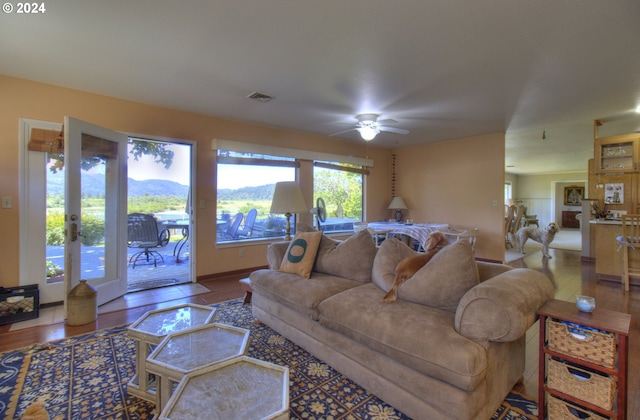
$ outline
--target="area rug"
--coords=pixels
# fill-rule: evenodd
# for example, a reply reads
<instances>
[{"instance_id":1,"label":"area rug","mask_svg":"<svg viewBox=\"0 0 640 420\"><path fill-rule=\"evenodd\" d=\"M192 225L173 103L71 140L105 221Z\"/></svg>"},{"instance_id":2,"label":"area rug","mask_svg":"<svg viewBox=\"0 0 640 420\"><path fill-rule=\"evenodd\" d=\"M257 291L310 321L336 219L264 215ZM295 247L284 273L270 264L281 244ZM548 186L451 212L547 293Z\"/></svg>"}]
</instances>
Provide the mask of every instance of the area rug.
<instances>
[{"instance_id":1,"label":"area rug","mask_svg":"<svg viewBox=\"0 0 640 420\"><path fill-rule=\"evenodd\" d=\"M110 418L151 419L155 413L155 407L152 403L127 395L126 384L135 372L134 359L135 351L134 342L126 335L126 325L0 354L0 419L19 419L24 410L35 400L44 400L51 419L85 419ZM409 419L403 413L387 404L303 349L254 319L251 312L251 305L235 300L218 304L214 321L251 329L248 356L290 367L290 419L356 419L399 420ZM537 419L537 404L522 394L511 392L491 419L499 420Z\"/></svg>"}]
</instances>

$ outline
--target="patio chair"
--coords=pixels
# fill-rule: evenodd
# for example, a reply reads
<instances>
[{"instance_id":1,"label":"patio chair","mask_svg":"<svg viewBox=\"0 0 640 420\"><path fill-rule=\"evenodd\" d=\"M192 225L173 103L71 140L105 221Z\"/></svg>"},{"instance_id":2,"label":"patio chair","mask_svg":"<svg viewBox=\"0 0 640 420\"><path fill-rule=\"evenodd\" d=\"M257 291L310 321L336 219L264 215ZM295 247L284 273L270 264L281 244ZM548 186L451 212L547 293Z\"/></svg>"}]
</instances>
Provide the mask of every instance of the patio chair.
<instances>
[{"instance_id":1,"label":"patio chair","mask_svg":"<svg viewBox=\"0 0 640 420\"><path fill-rule=\"evenodd\" d=\"M247 214L244 220L244 224L242 226L237 232L238 238L248 238L252 236L253 227L257 216L257 209L251 209Z\"/></svg>"},{"instance_id":2,"label":"patio chair","mask_svg":"<svg viewBox=\"0 0 640 420\"><path fill-rule=\"evenodd\" d=\"M227 225L226 230L222 231L220 236L220 240L234 240L238 238L238 231L244 217L242 213L237 213L231 220Z\"/></svg>"},{"instance_id":3,"label":"patio chair","mask_svg":"<svg viewBox=\"0 0 640 420\"><path fill-rule=\"evenodd\" d=\"M129 258L129 264L133 264L133 269L142 257L146 263L150 263L152 259L154 267L158 266L156 261L161 260L164 264L164 257L157 251L152 248L157 248L162 246L163 238L159 233L158 228L158 223L154 217L143 213L133 213L128 215L128 231L127 244L129 248L137 248L141 250L136 252Z\"/></svg>"}]
</instances>

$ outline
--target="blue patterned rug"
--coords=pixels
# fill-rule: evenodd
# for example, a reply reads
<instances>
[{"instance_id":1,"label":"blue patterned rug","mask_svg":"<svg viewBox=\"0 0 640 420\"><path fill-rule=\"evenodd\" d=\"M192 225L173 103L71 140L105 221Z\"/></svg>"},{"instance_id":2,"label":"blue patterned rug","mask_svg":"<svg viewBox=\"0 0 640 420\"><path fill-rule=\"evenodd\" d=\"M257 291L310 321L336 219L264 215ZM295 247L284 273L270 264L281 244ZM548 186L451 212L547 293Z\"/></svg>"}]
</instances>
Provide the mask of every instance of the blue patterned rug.
<instances>
[{"instance_id":1,"label":"blue patterned rug","mask_svg":"<svg viewBox=\"0 0 640 420\"><path fill-rule=\"evenodd\" d=\"M0 419L19 419L26 407L36 400L44 400L51 419L94 419L101 418L152 419L155 405L127 394L126 385L135 372L134 360L135 352L134 342L126 334L126 327L122 326L0 354ZM243 305L241 299L217 304L215 321L250 329L249 356L277 364L290 366L290 419L375 419L379 420L408 419L405 415L382 401L301 348L254 319L251 312L251 305ZM500 420L537 419L537 404L521 394L511 393L491 419Z\"/></svg>"}]
</instances>

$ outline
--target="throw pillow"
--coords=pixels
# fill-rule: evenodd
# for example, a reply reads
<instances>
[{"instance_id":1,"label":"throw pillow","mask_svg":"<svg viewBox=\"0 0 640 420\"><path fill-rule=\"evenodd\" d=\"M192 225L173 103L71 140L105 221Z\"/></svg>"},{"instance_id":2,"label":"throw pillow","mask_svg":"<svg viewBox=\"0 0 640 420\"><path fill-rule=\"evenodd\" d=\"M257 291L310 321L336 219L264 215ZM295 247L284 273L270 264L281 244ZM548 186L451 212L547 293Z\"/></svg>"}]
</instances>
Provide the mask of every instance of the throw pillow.
<instances>
[{"instance_id":1,"label":"throw pillow","mask_svg":"<svg viewBox=\"0 0 640 420\"><path fill-rule=\"evenodd\" d=\"M373 283L386 292L390 290L395 277L394 271L397 264L405 258L416 255L417 253L401 241L394 238L388 238L383 241L374 259L372 274L372 279Z\"/></svg>"},{"instance_id":2,"label":"throw pillow","mask_svg":"<svg viewBox=\"0 0 640 420\"><path fill-rule=\"evenodd\" d=\"M455 313L460 300L465 293L479 283L479 277L478 270L471 244L466 241L458 241L443 248L424 266L410 278L401 285L398 290L398 297L403 300L446 310Z\"/></svg>"},{"instance_id":3,"label":"throw pillow","mask_svg":"<svg viewBox=\"0 0 640 420\"><path fill-rule=\"evenodd\" d=\"M371 282L372 268L377 249L368 231L364 230L354 234L343 241L334 240L323 235L318 249L314 271L350 279L362 282Z\"/></svg>"},{"instance_id":4,"label":"throw pillow","mask_svg":"<svg viewBox=\"0 0 640 420\"><path fill-rule=\"evenodd\" d=\"M309 278L315 259L317 251L322 235L322 231L314 231L312 232L297 232L291 242L286 252L279 271L296 274Z\"/></svg>"}]
</instances>

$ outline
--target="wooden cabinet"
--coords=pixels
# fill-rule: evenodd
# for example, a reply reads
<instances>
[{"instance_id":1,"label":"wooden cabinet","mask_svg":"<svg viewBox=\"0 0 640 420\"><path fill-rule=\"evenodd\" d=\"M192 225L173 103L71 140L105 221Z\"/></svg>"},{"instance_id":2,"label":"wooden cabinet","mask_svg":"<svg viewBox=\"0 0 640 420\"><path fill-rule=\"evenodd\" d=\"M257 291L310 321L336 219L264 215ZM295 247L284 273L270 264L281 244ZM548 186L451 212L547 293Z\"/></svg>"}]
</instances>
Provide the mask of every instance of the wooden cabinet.
<instances>
[{"instance_id":1,"label":"wooden cabinet","mask_svg":"<svg viewBox=\"0 0 640 420\"><path fill-rule=\"evenodd\" d=\"M550 300L538 312L540 319L539 368L539 419L565 418L626 419L628 340L631 315L597 308L591 313L580 312L573 302Z\"/></svg>"},{"instance_id":2,"label":"wooden cabinet","mask_svg":"<svg viewBox=\"0 0 640 420\"><path fill-rule=\"evenodd\" d=\"M581 213L581 211L562 211L562 222L561 227L566 228L580 228L580 222L576 217L577 215Z\"/></svg>"},{"instance_id":3,"label":"wooden cabinet","mask_svg":"<svg viewBox=\"0 0 640 420\"><path fill-rule=\"evenodd\" d=\"M608 173L632 173L640 171L640 166L639 162L640 156L640 134L627 134L617 136L598 138L595 139L594 149L595 167L595 172L599 174Z\"/></svg>"}]
</instances>

